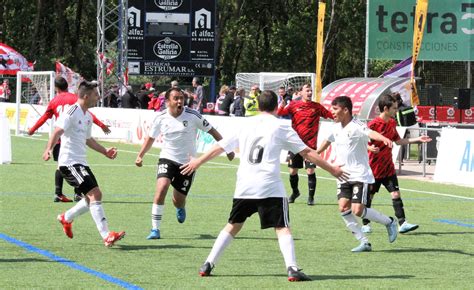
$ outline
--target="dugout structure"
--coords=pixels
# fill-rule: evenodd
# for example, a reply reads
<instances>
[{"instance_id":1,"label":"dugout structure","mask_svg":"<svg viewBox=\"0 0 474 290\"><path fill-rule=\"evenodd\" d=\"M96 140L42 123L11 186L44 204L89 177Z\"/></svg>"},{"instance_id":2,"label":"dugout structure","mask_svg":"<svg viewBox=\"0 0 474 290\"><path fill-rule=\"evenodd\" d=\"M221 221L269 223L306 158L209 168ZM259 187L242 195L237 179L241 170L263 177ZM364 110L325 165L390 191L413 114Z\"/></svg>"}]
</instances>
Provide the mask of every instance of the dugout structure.
<instances>
[{"instance_id":1,"label":"dugout structure","mask_svg":"<svg viewBox=\"0 0 474 290\"><path fill-rule=\"evenodd\" d=\"M26 131L26 117L29 111L35 112L39 115L41 115L36 108L35 105L48 105L51 100L54 96L55 92L54 88L55 72L51 71L40 71L32 72L20 71L17 73L16 90L16 115L15 134L19 135L21 131ZM50 127L52 131L53 126Z\"/></svg>"},{"instance_id":2,"label":"dugout structure","mask_svg":"<svg viewBox=\"0 0 474 290\"><path fill-rule=\"evenodd\" d=\"M315 87L315 73L293 73L291 72L285 73L261 72L259 73L240 73L236 74L236 88L244 88L248 93L253 85L258 85L261 90L271 90L277 93L279 87L285 87L286 90L288 87L292 87L296 90L300 88L303 85L307 83L311 84L311 88Z\"/></svg>"}]
</instances>

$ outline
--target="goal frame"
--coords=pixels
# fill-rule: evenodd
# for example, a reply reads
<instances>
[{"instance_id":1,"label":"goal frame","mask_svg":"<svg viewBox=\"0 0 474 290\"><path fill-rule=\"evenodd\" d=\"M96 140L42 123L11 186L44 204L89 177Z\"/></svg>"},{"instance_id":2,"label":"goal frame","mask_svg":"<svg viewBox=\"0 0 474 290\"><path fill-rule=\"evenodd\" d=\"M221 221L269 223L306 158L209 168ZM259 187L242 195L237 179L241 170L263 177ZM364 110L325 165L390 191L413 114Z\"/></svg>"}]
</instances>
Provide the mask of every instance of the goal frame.
<instances>
[{"instance_id":1,"label":"goal frame","mask_svg":"<svg viewBox=\"0 0 474 290\"><path fill-rule=\"evenodd\" d=\"M314 90L316 82L315 84L316 75L315 73L305 72L263 72L247 73L243 72L245 73L237 73L235 77L236 81L236 85L237 87L242 86L242 85L238 83L238 79L239 75L257 75L258 77L258 83L256 80L255 84L258 84L260 89L264 90L268 88L265 88L265 82L264 80L265 76L274 77L279 77L287 79L294 77L307 77L311 79L311 86ZM251 87L246 88L248 87L243 86L244 89L249 90L250 88Z\"/></svg>"},{"instance_id":2,"label":"goal frame","mask_svg":"<svg viewBox=\"0 0 474 290\"><path fill-rule=\"evenodd\" d=\"M21 101L21 97L22 89L21 91L22 80L24 77L27 78L32 75L50 75L49 86L49 90L50 94L48 104L55 95L55 87L54 83L55 77L55 71L18 71L16 77L17 77L16 84L16 115L15 134L16 136L20 135L20 125ZM51 131L52 133L53 126L49 126L51 127Z\"/></svg>"}]
</instances>

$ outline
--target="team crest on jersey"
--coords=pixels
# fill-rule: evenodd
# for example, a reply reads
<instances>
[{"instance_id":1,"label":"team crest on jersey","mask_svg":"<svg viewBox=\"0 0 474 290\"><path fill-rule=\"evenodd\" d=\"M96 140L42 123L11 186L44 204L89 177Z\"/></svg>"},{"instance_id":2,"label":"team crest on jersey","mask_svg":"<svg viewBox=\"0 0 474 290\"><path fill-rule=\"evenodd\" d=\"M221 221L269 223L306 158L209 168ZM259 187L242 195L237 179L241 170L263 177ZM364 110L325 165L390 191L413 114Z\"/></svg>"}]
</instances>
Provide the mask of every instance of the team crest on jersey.
<instances>
[{"instance_id":1,"label":"team crest on jersey","mask_svg":"<svg viewBox=\"0 0 474 290\"><path fill-rule=\"evenodd\" d=\"M184 120L186 121L183 121L183 126L186 127L188 126L188 121Z\"/></svg>"},{"instance_id":2,"label":"team crest on jersey","mask_svg":"<svg viewBox=\"0 0 474 290\"><path fill-rule=\"evenodd\" d=\"M205 119L203 121L203 126L205 127L209 126L209 122Z\"/></svg>"}]
</instances>

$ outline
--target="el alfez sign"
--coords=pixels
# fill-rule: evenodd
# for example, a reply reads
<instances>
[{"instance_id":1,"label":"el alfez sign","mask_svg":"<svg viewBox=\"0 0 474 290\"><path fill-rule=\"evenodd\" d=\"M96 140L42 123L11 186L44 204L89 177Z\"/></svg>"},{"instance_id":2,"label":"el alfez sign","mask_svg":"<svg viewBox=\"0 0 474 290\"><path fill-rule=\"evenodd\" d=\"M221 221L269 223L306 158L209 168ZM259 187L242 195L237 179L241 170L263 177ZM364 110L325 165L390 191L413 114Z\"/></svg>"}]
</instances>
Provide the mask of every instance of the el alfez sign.
<instances>
[{"instance_id":1,"label":"el alfez sign","mask_svg":"<svg viewBox=\"0 0 474 290\"><path fill-rule=\"evenodd\" d=\"M129 75L158 75L181 76L213 76L215 63L215 42L216 0L128 0L128 61Z\"/></svg>"}]
</instances>

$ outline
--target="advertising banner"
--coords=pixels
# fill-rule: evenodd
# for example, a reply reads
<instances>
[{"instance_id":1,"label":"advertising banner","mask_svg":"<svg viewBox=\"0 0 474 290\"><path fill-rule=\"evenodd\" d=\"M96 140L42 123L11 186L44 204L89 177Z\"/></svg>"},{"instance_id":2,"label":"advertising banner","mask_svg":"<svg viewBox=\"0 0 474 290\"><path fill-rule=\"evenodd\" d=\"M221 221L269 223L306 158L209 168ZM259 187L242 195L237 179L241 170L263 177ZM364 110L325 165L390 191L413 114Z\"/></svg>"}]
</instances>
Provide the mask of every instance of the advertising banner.
<instances>
[{"instance_id":1,"label":"advertising banner","mask_svg":"<svg viewBox=\"0 0 474 290\"><path fill-rule=\"evenodd\" d=\"M418 60L447 61L474 61L474 3L470 0L430 0L427 13L423 39ZM369 34L368 44L369 49L368 56L372 59L387 59L400 60L412 55L414 30L416 0L393 1L389 0L369 0L368 4L369 14L368 24Z\"/></svg>"},{"instance_id":2,"label":"advertising banner","mask_svg":"<svg viewBox=\"0 0 474 290\"><path fill-rule=\"evenodd\" d=\"M468 129L442 128L441 137L433 180L439 182L445 182L474 187L474 130Z\"/></svg>"},{"instance_id":3,"label":"advertising banner","mask_svg":"<svg viewBox=\"0 0 474 290\"><path fill-rule=\"evenodd\" d=\"M215 63L215 44L216 0L196 0L192 1L178 0L156 0L152 1L138 0L128 0L128 52L129 74L136 75L202 76L213 76Z\"/></svg>"}]
</instances>

